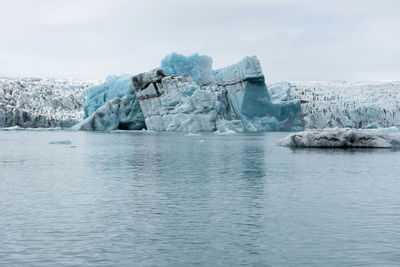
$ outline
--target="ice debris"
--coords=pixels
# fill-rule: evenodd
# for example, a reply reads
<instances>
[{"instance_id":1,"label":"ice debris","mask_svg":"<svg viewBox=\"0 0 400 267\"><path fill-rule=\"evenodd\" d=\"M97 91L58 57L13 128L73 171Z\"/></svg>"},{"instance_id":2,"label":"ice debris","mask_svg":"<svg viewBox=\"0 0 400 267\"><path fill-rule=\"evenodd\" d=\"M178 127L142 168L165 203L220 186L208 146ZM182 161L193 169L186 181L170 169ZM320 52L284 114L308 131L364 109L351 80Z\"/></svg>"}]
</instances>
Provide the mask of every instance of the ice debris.
<instances>
[{"instance_id":1,"label":"ice debris","mask_svg":"<svg viewBox=\"0 0 400 267\"><path fill-rule=\"evenodd\" d=\"M161 67L132 77L127 76L108 78L104 84L88 90L89 97L85 106L86 119L72 128L78 130L99 130L106 131L118 129L127 129L131 130L144 128L157 131L179 131L194 132L211 131L228 132L286 130L299 130L304 128L300 119L301 109L300 100L292 100L290 93L290 86L285 83L277 84L274 88L272 97L267 88L260 64L256 57L246 57L236 64L217 70L212 70L212 59L207 56L201 56L197 54L187 57L173 53L162 60ZM111 100L111 96L117 96Z\"/></svg>"},{"instance_id":2,"label":"ice debris","mask_svg":"<svg viewBox=\"0 0 400 267\"><path fill-rule=\"evenodd\" d=\"M71 143L71 141L69 140L63 140L61 141L53 141L49 142L49 144L64 145L70 145Z\"/></svg>"},{"instance_id":3,"label":"ice debris","mask_svg":"<svg viewBox=\"0 0 400 267\"><path fill-rule=\"evenodd\" d=\"M281 145L292 147L325 148L400 148L400 131L393 129L361 129L339 128L326 128L328 129L311 130L290 134L285 138L280 141Z\"/></svg>"}]
</instances>

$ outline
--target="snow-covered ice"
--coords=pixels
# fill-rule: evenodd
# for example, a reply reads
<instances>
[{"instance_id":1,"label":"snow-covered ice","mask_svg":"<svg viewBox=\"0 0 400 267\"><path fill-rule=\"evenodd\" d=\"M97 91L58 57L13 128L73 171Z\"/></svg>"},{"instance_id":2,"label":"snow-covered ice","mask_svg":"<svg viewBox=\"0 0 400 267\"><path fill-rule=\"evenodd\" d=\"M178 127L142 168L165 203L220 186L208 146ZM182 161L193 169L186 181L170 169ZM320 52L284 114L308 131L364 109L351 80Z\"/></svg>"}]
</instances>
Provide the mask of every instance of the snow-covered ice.
<instances>
[{"instance_id":1,"label":"snow-covered ice","mask_svg":"<svg viewBox=\"0 0 400 267\"><path fill-rule=\"evenodd\" d=\"M290 134L285 138L280 141L281 145L293 147L304 147L327 148L400 148L400 132L398 128L378 129L361 129L339 128L326 128L328 129L309 130L297 133Z\"/></svg>"}]
</instances>

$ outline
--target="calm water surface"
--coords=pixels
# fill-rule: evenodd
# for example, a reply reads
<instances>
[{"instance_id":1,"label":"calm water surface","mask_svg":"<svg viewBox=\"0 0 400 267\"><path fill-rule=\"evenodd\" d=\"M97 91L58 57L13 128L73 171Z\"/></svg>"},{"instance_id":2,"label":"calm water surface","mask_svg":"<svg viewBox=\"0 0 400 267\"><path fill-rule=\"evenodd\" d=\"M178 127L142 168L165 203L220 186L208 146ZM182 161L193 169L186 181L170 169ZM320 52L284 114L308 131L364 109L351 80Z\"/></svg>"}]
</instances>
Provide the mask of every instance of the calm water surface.
<instances>
[{"instance_id":1,"label":"calm water surface","mask_svg":"<svg viewBox=\"0 0 400 267\"><path fill-rule=\"evenodd\" d=\"M222 136L211 134L188 136L184 134L161 134L144 132L114 133L0 131L0 266L238 266L242 265L265 266L400 266L400 152L391 150L292 149L276 145L287 133L274 133ZM59 145L50 142L70 140Z\"/></svg>"}]
</instances>

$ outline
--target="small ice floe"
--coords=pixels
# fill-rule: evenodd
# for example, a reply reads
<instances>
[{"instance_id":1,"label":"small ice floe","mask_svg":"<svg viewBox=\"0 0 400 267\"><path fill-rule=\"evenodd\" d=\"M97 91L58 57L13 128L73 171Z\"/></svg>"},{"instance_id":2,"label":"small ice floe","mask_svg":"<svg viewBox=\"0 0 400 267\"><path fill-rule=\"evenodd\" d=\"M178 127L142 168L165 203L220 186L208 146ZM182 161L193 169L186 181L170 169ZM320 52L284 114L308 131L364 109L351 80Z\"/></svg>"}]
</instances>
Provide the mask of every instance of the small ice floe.
<instances>
[{"instance_id":1,"label":"small ice floe","mask_svg":"<svg viewBox=\"0 0 400 267\"><path fill-rule=\"evenodd\" d=\"M395 130L382 128L378 129L363 129L337 128L328 128L330 129L309 130L297 133L290 134L285 138L280 141L280 145L294 147L327 148L400 148L400 132Z\"/></svg>"},{"instance_id":2,"label":"small ice floe","mask_svg":"<svg viewBox=\"0 0 400 267\"><path fill-rule=\"evenodd\" d=\"M237 134L237 132L233 130L227 129L224 131L219 131L219 130L214 132L214 134L219 135L233 135Z\"/></svg>"},{"instance_id":3,"label":"small ice floe","mask_svg":"<svg viewBox=\"0 0 400 267\"><path fill-rule=\"evenodd\" d=\"M48 143L50 144L65 145L71 145L71 141L69 140L64 140L60 141L54 141Z\"/></svg>"},{"instance_id":4,"label":"small ice floe","mask_svg":"<svg viewBox=\"0 0 400 267\"><path fill-rule=\"evenodd\" d=\"M186 136L190 137L195 136L201 136L201 134L199 133L189 133L184 136Z\"/></svg>"}]
</instances>

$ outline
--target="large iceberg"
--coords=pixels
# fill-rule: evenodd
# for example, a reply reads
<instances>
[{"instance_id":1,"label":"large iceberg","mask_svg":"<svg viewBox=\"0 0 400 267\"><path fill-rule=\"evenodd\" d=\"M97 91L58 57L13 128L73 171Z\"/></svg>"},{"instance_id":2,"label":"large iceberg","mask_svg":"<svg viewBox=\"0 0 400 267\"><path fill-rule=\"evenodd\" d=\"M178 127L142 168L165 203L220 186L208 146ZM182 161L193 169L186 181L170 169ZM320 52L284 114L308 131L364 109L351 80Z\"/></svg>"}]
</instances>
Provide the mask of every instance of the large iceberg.
<instances>
[{"instance_id":1,"label":"large iceberg","mask_svg":"<svg viewBox=\"0 0 400 267\"><path fill-rule=\"evenodd\" d=\"M74 129L91 130L138 129L146 128L150 130L161 131L185 131L189 132L206 131L259 131L286 130L290 131L302 129L300 101L292 99L286 83L276 84L272 96L268 91L259 61L256 57L246 57L236 64L217 70L212 70L212 59L207 56L201 56L197 54L187 57L173 53L169 55L161 61L161 67L132 77L126 76L107 79L106 83L88 90L89 97L85 107L86 119L73 127Z\"/></svg>"}]
</instances>

